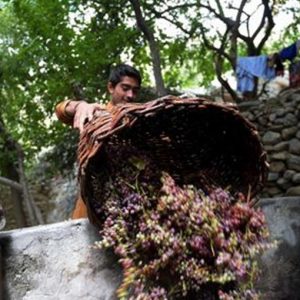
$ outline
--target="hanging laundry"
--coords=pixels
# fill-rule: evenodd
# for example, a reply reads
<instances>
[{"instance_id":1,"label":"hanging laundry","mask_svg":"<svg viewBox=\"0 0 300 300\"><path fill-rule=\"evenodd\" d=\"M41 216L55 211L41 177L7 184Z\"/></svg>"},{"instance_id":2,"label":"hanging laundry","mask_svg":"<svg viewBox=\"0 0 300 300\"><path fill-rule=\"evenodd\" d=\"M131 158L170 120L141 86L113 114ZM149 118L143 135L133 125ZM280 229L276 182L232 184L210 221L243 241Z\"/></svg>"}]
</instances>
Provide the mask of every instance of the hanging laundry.
<instances>
[{"instance_id":1,"label":"hanging laundry","mask_svg":"<svg viewBox=\"0 0 300 300\"><path fill-rule=\"evenodd\" d=\"M237 87L238 91L242 92L250 92L254 90L254 78L257 77L265 79L272 79L276 77L275 67L268 67L268 55L262 55L260 56L242 57L238 57L237 62L236 70L237 82Z\"/></svg>"},{"instance_id":2,"label":"hanging laundry","mask_svg":"<svg viewBox=\"0 0 300 300\"><path fill-rule=\"evenodd\" d=\"M295 88L300 87L300 61L292 61L289 67L289 78L290 86L291 88Z\"/></svg>"},{"instance_id":3,"label":"hanging laundry","mask_svg":"<svg viewBox=\"0 0 300 300\"><path fill-rule=\"evenodd\" d=\"M284 48L279 52L279 56L283 61L288 59L288 60L292 61L297 55L299 50L300 44L300 40L298 40L298 41L285 48Z\"/></svg>"},{"instance_id":4,"label":"hanging laundry","mask_svg":"<svg viewBox=\"0 0 300 300\"><path fill-rule=\"evenodd\" d=\"M268 67L273 68L275 68L275 72L276 76L284 76L284 66L280 57L278 53L274 53L270 55L268 55Z\"/></svg>"}]
</instances>

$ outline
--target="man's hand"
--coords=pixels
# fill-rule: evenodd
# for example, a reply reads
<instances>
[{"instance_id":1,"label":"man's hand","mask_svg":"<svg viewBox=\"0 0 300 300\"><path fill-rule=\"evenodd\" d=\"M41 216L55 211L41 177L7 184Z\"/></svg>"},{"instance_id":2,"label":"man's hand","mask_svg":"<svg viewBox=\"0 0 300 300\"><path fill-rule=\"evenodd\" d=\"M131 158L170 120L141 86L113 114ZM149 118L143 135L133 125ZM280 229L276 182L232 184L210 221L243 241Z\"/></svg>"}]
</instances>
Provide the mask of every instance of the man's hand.
<instances>
[{"instance_id":1,"label":"man's hand","mask_svg":"<svg viewBox=\"0 0 300 300\"><path fill-rule=\"evenodd\" d=\"M105 105L96 103L91 104L84 101L80 101L78 105L76 106L75 111L73 124L73 128L79 129L80 132L82 132L85 123L91 121L97 111L100 111L105 109Z\"/></svg>"}]
</instances>

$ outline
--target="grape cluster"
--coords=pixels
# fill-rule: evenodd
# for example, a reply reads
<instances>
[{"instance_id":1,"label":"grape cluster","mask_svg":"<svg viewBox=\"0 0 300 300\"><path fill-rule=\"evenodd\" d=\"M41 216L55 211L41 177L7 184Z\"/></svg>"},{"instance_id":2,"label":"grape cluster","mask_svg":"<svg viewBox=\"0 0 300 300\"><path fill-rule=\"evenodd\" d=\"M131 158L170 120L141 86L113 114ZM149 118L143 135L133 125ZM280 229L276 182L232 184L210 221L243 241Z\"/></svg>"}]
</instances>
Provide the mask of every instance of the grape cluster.
<instances>
[{"instance_id":1,"label":"grape cluster","mask_svg":"<svg viewBox=\"0 0 300 300\"><path fill-rule=\"evenodd\" d=\"M159 170L149 154L138 151L132 147L118 148L111 146L107 152L108 166L110 176L102 187L102 196L105 195L105 200L101 199L101 215L103 222L100 241L96 243L99 248L113 248L123 269L123 281L117 292L119 299L142 300L189 299L223 300L240 299L257 299L257 294L250 287L257 275L257 265L254 259L255 255L268 247L268 234L263 213L259 210L252 207L247 199L241 194L234 197L226 190L218 188L208 194L193 185L179 186L169 174Z\"/></svg>"}]
</instances>

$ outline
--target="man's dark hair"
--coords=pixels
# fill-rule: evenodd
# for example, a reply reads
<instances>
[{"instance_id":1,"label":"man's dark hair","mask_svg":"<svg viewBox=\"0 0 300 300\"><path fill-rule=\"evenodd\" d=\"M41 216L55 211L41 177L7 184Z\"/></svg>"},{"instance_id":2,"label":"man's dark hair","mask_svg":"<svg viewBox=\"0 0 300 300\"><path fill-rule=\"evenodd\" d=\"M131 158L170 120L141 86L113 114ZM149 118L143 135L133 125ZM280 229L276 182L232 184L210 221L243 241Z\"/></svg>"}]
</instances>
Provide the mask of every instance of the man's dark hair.
<instances>
[{"instance_id":1,"label":"man's dark hair","mask_svg":"<svg viewBox=\"0 0 300 300\"><path fill-rule=\"evenodd\" d=\"M108 81L111 82L114 87L121 81L124 76L132 77L136 79L138 82L140 86L141 84L141 76L139 71L133 67L129 65L125 64L120 64L115 67L114 67L109 76L109 77Z\"/></svg>"}]
</instances>

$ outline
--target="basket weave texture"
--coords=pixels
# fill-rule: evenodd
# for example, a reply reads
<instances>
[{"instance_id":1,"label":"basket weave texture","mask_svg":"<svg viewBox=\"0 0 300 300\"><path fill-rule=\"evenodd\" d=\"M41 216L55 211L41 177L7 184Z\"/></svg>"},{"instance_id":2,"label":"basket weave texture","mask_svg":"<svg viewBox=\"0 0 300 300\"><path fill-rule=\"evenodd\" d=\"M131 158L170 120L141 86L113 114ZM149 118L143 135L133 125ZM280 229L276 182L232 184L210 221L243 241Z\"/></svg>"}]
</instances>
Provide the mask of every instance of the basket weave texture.
<instances>
[{"instance_id":1,"label":"basket weave texture","mask_svg":"<svg viewBox=\"0 0 300 300\"><path fill-rule=\"evenodd\" d=\"M111 149L120 149L120 154L126 147L132 147L150 156L152 160L160 170L168 172L175 179L178 184L193 184L207 192L216 187L229 188L234 192L240 192L253 197L262 189L266 179L267 169L266 154L259 139L255 126L245 119L234 106L216 103L203 98L189 98L183 99L171 96L167 96L144 104L134 103L123 104L115 107L111 111L102 113L85 126L85 130L81 136L78 149L79 177L82 197L87 206L89 219L94 224L101 225L95 209L95 202L100 206L106 196L100 193L104 182L108 180L109 166L107 155ZM129 157L123 157L124 161ZM112 179L113 174L109 174Z\"/></svg>"}]
</instances>

